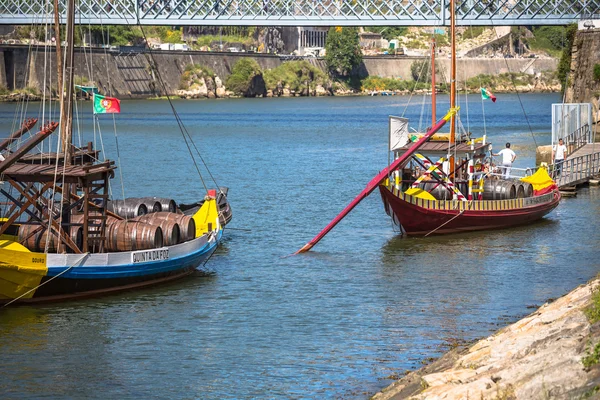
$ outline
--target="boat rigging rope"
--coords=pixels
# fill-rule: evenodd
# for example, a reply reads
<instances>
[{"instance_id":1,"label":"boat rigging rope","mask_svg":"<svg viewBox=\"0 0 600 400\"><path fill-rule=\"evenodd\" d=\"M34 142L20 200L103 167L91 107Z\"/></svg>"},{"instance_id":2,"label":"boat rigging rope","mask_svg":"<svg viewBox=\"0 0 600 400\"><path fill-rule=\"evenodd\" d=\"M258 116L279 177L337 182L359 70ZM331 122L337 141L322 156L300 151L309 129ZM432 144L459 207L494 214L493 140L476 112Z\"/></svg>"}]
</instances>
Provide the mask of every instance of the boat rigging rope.
<instances>
[{"instance_id":1,"label":"boat rigging rope","mask_svg":"<svg viewBox=\"0 0 600 400\"><path fill-rule=\"evenodd\" d=\"M523 105L520 95L516 88L513 75L511 71L506 58L502 57L504 60L506 67L509 72L509 76L514 90L516 94L521 108L526 121L533 140L537 149L538 145L535 136L528 117ZM495 28L493 20L490 20L493 29L496 35L497 39L500 39L499 35ZM509 44L512 46L512 43Z\"/></svg>"},{"instance_id":2,"label":"boat rigging rope","mask_svg":"<svg viewBox=\"0 0 600 400\"><path fill-rule=\"evenodd\" d=\"M181 132L188 150L201 181L206 191L208 191L208 187L205 182L190 146L190 142L192 144L210 177L215 184L217 190L219 186L209 169L207 164L201 154L184 124L183 121L175 108L173 104L165 83L160 72L156 66L152 49L148 46L151 62L151 68L153 68L156 73L156 77L163 89L170 106ZM146 43L149 43L145 32L142 25L138 25Z\"/></svg>"},{"instance_id":3,"label":"boat rigging rope","mask_svg":"<svg viewBox=\"0 0 600 400\"><path fill-rule=\"evenodd\" d=\"M84 253L81 258L76 261L63 271L44 282L15 298L9 302L2 305L2 308L6 307L24 297L25 296L50 282L66 273L72 269L78 264L82 263L91 253Z\"/></svg>"},{"instance_id":4,"label":"boat rigging rope","mask_svg":"<svg viewBox=\"0 0 600 400\"><path fill-rule=\"evenodd\" d=\"M425 235L423 236L426 237L435 232L444 226L460 216L466 211L471 208L473 201L469 201L468 203L468 207L462 210L456 215L436 228Z\"/></svg>"}]
</instances>

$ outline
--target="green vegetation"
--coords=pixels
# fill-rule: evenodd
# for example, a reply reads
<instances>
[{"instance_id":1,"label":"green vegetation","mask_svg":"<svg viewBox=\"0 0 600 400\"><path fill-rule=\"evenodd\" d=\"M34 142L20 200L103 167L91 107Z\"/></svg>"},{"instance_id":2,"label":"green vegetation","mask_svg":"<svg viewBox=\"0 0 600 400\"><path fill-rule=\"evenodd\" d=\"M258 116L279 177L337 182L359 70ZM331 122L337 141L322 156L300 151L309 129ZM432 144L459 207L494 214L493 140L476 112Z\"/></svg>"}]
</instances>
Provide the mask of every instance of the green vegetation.
<instances>
[{"instance_id":1,"label":"green vegetation","mask_svg":"<svg viewBox=\"0 0 600 400\"><path fill-rule=\"evenodd\" d=\"M575 38L577 31L577 24L569 24L566 29L566 40L562 55L557 68L558 72L558 78L561 84L563 94L566 87L567 81L567 77L570 70L571 62L571 58L572 48Z\"/></svg>"},{"instance_id":2,"label":"green vegetation","mask_svg":"<svg viewBox=\"0 0 600 400\"><path fill-rule=\"evenodd\" d=\"M536 80L534 75L523 73L511 72L513 73L504 73L495 75L489 74L481 74L466 80L466 85L468 89L476 89L483 87L493 90L498 86L502 86L506 88L514 89L513 85L516 86L525 86L530 84L532 85L536 83ZM543 71L541 81L552 84L556 83L556 73L551 71Z\"/></svg>"},{"instance_id":3,"label":"green vegetation","mask_svg":"<svg viewBox=\"0 0 600 400\"><path fill-rule=\"evenodd\" d=\"M600 287L596 287L592 293L591 300L591 304L583 311L591 325L600 321ZM587 356L582 358L582 362L585 368L588 369L600 362L600 342L594 346L593 350L588 352Z\"/></svg>"},{"instance_id":4,"label":"green vegetation","mask_svg":"<svg viewBox=\"0 0 600 400\"><path fill-rule=\"evenodd\" d=\"M593 71L593 77L595 81L600 82L600 64L596 63L594 66Z\"/></svg>"},{"instance_id":5,"label":"green vegetation","mask_svg":"<svg viewBox=\"0 0 600 400\"><path fill-rule=\"evenodd\" d=\"M430 85L424 82L419 82L390 78L385 78L374 76L370 76L362 80L361 87L363 91L409 91L426 89L430 89Z\"/></svg>"},{"instance_id":6,"label":"green vegetation","mask_svg":"<svg viewBox=\"0 0 600 400\"><path fill-rule=\"evenodd\" d=\"M582 363L585 369L588 370L593 366L599 363L600 361L600 343L597 343L594 348L590 353L589 350L587 356L583 357L582 359Z\"/></svg>"},{"instance_id":7,"label":"green vegetation","mask_svg":"<svg viewBox=\"0 0 600 400\"><path fill-rule=\"evenodd\" d=\"M527 44L531 50L540 50L545 51L550 55L556 57L560 56L562 51L566 44L566 28L563 26L544 26L540 27L534 27L532 31L534 37L527 39Z\"/></svg>"},{"instance_id":8,"label":"green vegetation","mask_svg":"<svg viewBox=\"0 0 600 400\"><path fill-rule=\"evenodd\" d=\"M357 28L341 27L331 27L328 33L326 43L326 54L325 59L328 69L332 74L347 77L353 69L362 63L362 53L360 48L358 32Z\"/></svg>"},{"instance_id":9,"label":"green vegetation","mask_svg":"<svg viewBox=\"0 0 600 400\"><path fill-rule=\"evenodd\" d=\"M10 92L8 88L6 86L0 85L0 95L8 95Z\"/></svg>"},{"instance_id":10,"label":"green vegetation","mask_svg":"<svg viewBox=\"0 0 600 400\"><path fill-rule=\"evenodd\" d=\"M214 79L215 75L214 71L209 68L199 64L187 64L185 69L180 79L179 88L181 90L187 90L194 89L201 86L201 78L210 78Z\"/></svg>"},{"instance_id":11,"label":"green vegetation","mask_svg":"<svg viewBox=\"0 0 600 400\"><path fill-rule=\"evenodd\" d=\"M431 83L431 60L423 60L421 61L416 61L411 64L411 75L413 80L426 83ZM441 67L437 61L435 65L437 71L441 71Z\"/></svg>"},{"instance_id":12,"label":"green vegetation","mask_svg":"<svg viewBox=\"0 0 600 400\"><path fill-rule=\"evenodd\" d=\"M248 92L251 87L253 81L256 76L262 76L262 70L257 61L251 58L242 58L232 68L231 74L226 81L226 87L230 90L237 94L244 94Z\"/></svg>"},{"instance_id":13,"label":"green vegetation","mask_svg":"<svg viewBox=\"0 0 600 400\"><path fill-rule=\"evenodd\" d=\"M484 27L479 26L475 26L473 27L469 27L465 29L462 35L463 40L464 39L470 39L475 38L479 36L484 32L486 28Z\"/></svg>"},{"instance_id":14,"label":"green vegetation","mask_svg":"<svg viewBox=\"0 0 600 400\"><path fill-rule=\"evenodd\" d=\"M244 45L251 45L254 43L254 39L252 37L248 37L232 35L226 35L222 36L216 35L206 35L198 37L197 42L197 46L210 46L213 42L218 42L222 43L224 48L230 43L240 43Z\"/></svg>"},{"instance_id":15,"label":"green vegetation","mask_svg":"<svg viewBox=\"0 0 600 400\"><path fill-rule=\"evenodd\" d=\"M395 39L401 36L405 35L408 29L407 27L389 26L381 26L383 27L372 28L374 27L365 28L365 30L377 31L381 34L384 39L389 40Z\"/></svg>"},{"instance_id":16,"label":"green vegetation","mask_svg":"<svg viewBox=\"0 0 600 400\"><path fill-rule=\"evenodd\" d=\"M286 62L273 69L265 71L264 78L267 89L276 90L279 84L282 88L287 87L292 91L299 92L303 90L307 87L307 82L311 91L315 89L317 85L326 86L327 80L327 76L322 71L305 60L297 61Z\"/></svg>"}]
</instances>

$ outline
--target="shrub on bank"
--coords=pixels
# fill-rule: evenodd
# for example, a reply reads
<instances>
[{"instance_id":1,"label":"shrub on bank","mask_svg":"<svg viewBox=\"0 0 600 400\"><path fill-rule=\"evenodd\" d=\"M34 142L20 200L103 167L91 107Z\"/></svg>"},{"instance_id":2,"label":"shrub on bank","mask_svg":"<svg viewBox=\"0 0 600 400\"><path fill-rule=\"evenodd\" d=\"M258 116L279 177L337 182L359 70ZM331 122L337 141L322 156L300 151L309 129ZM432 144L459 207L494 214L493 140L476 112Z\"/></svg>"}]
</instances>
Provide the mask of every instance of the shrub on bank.
<instances>
[{"instance_id":1,"label":"shrub on bank","mask_svg":"<svg viewBox=\"0 0 600 400\"><path fill-rule=\"evenodd\" d=\"M287 88L292 91L301 92L306 89L308 84L310 91L315 90L317 85L326 86L328 79L324 72L318 68L312 65L306 60L294 61L286 62L273 69L265 71L264 78L267 89L275 91L280 88Z\"/></svg>"},{"instance_id":2,"label":"shrub on bank","mask_svg":"<svg viewBox=\"0 0 600 400\"><path fill-rule=\"evenodd\" d=\"M203 86L201 81L204 77L204 79L209 78L213 81L215 74L213 70L205 66L198 64L187 64L185 69L180 79L179 88L181 90L185 90L194 89L194 86Z\"/></svg>"},{"instance_id":3,"label":"shrub on bank","mask_svg":"<svg viewBox=\"0 0 600 400\"><path fill-rule=\"evenodd\" d=\"M430 89L430 85L424 82L420 82L410 81L392 78L384 78L376 76L370 76L362 80L361 85L361 89L364 91L407 91L411 92L414 90Z\"/></svg>"},{"instance_id":4,"label":"shrub on bank","mask_svg":"<svg viewBox=\"0 0 600 400\"><path fill-rule=\"evenodd\" d=\"M237 94L247 97L253 97L257 95L262 95L266 94L266 90L261 67L257 62L257 61L251 58L242 58L234 65L230 74L226 81L227 88Z\"/></svg>"}]
</instances>

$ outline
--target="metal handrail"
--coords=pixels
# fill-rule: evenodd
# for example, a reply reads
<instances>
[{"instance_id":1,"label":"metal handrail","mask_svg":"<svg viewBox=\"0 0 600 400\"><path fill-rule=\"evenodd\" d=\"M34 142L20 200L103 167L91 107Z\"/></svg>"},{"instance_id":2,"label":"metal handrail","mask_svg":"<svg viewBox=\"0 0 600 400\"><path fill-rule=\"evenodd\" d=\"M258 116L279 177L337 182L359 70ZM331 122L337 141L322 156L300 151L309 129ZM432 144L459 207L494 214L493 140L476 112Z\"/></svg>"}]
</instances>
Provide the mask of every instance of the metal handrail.
<instances>
[{"instance_id":1,"label":"metal handrail","mask_svg":"<svg viewBox=\"0 0 600 400\"><path fill-rule=\"evenodd\" d=\"M571 154L590 142L590 126L586 123L576 130L566 136L565 141L565 145L569 146L569 150L570 154Z\"/></svg>"},{"instance_id":2,"label":"metal handrail","mask_svg":"<svg viewBox=\"0 0 600 400\"><path fill-rule=\"evenodd\" d=\"M552 164L552 175L560 188L562 187L583 182L592 177L600 174L600 152L597 152L568 159L563 161L561 175L557 176L556 164Z\"/></svg>"}]
</instances>

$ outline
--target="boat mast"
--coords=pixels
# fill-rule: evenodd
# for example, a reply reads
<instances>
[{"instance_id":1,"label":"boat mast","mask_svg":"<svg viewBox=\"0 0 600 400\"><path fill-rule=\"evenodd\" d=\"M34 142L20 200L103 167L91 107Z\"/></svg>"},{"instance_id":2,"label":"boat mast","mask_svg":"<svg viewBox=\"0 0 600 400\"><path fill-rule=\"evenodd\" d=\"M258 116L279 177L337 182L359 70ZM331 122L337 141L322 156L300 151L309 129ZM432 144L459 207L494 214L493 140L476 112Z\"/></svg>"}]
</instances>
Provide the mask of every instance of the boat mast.
<instances>
[{"instance_id":1,"label":"boat mast","mask_svg":"<svg viewBox=\"0 0 600 400\"><path fill-rule=\"evenodd\" d=\"M431 76L432 92L431 96L432 106L432 126L436 125L436 83L435 76L436 72L435 65L435 54L436 48L435 33L435 29L432 37L431 52Z\"/></svg>"},{"instance_id":2,"label":"boat mast","mask_svg":"<svg viewBox=\"0 0 600 400\"><path fill-rule=\"evenodd\" d=\"M68 0L67 7L66 36L64 79L60 82L63 83L60 91L61 99L60 128L60 136L62 143L65 165L70 165L72 152L71 146L72 140L72 121L73 99L73 80L74 58L74 18L75 8L74 4L75 0ZM59 76L63 71L59 70Z\"/></svg>"},{"instance_id":3,"label":"boat mast","mask_svg":"<svg viewBox=\"0 0 600 400\"><path fill-rule=\"evenodd\" d=\"M62 104L63 97L62 94L63 89L62 84L63 65L62 52L62 47L60 37L60 23L59 8L59 4L58 0L54 0L54 32L56 51L57 78L57 94L59 97L59 102Z\"/></svg>"},{"instance_id":4,"label":"boat mast","mask_svg":"<svg viewBox=\"0 0 600 400\"><path fill-rule=\"evenodd\" d=\"M456 44L455 40L456 36L455 29L455 0L450 0L451 34L451 76L450 99L450 108L453 109L456 107ZM452 148L455 143L455 133L456 119L454 114L452 114L450 124L450 148ZM455 170L455 163L454 156L450 154L450 176L453 177Z\"/></svg>"}]
</instances>

